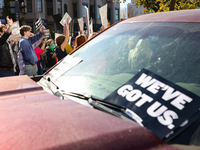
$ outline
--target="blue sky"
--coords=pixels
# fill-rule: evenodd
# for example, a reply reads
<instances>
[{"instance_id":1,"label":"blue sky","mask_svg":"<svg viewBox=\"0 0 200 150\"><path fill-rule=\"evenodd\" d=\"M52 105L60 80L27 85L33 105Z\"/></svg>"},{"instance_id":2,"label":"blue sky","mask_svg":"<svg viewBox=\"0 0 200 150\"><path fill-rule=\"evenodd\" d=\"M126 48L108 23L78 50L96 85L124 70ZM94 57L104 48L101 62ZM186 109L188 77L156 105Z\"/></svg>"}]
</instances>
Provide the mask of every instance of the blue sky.
<instances>
[{"instance_id":1,"label":"blue sky","mask_svg":"<svg viewBox=\"0 0 200 150\"><path fill-rule=\"evenodd\" d=\"M120 8L121 10L126 8L128 3L131 3L131 0L126 0L126 3L120 3Z\"/></svg>"}]
</instances>

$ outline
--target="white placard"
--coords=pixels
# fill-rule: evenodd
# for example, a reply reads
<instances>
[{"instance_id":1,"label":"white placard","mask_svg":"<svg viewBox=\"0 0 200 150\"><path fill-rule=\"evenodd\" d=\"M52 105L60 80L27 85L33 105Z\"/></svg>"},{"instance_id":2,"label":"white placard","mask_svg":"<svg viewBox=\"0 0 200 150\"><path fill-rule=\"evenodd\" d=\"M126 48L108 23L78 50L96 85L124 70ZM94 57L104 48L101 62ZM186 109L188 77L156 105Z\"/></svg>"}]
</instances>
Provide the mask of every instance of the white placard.
<instances>
[{"instance_id":1,"label":"white placard","mask_svg":"<svg viewBox=\"0 0 200 150\"><path fill-rule=\"evenodd\" d=\"M93 22L91 17L91 22L89 26L89 27L90 32L88 33L92 34L93 32Z\"/></svg>"},{"instance_id":2,"label":"white placard","mask_svg":"<svg viewBox=\"0 0 200 150\"><path fill-rule=\"evenodd\" d=\"M36 31L40 30L40 29L42 26L42 21L40 16L39 18L35 23Z\"/></svg>"},{"instance_id":3,"label":"white placard","mask_svg":"<svg viewBox=\"0 0 200 150\"><path fill-rule=\"evenodd\" d=\"M16 21L15 23L14 21L11 27L12 34L10 35L9 40L13 40L17 38L21 37L20 30L19 21Z\"/></svg>"},{"instance_id":4,"label":"white placard","mask_svg":"<svg viewBox=\"0 0 200 150\"><path fill-rule=\"evenodd\" d=\"M84 22L83 18L84 17L78 19L78 21L80 30L83 31L84 29Z\"/></svg>"},{"instance_id":5,"label":"white placard","mask_svg":"<svg viewBox=\"0 0 200 150\"><path fill-rule=\"evenodd\" d=\"M90 25L89 22L89 14L88 9L85 5L85 10L86 20L87 30L89 33L90 36L90 32L89 25Z\"/></svg>"},{"instance_id":6,"label":"white placard","mask_svg":"<svg viewBox=\"0 0 200 150\"><path fill-rule=\"evenodd\" d=\"M102 25L103 25L106 30L107 27L107 21L108 23L107 16L107 4L103 6L99 9Z\"/></svg>"},{"instance_id":7,"label":"white placard","mask_svg":"<svg viewBox=\"0 0 200 150\"><path fill-rule=\"evenodd\" d=\"M48 39L50 34L50 30L49 29L45 29L44 31L44 35L46 39Z\"/></svg>"},{"instance_id":8,"label":"white placard","mask_svg":"<svg viewBox=\"0 0 200 150\"><path fill-rule=\"evenodd\" d=\"M69 17L69 23L70 23L72 19L67 12L66 12L63 17L61 21L60 20L60 24L63 26L68 23L66 23L66 22Z\"/></svg>"},{"instance_id":9,"label":"white placard","mask_svg":"<svg viewBox=\"0 0 200 150\"><path fill-rule=\"evenodd\" d=\"M64 34L55 33L55 37L56 39L59 35L63 35Z\"/></svg>"},{"instance_id":10,"label":"white placard","mask_svg":"<svg viewBox=\"0 0 200 150\"><path fill-rule=\"evenodd\" d=\"M72 68L77 65L82 61L82 59L77 57L73 57L72 55L67 55L60 63L59 65L58 65L47 74L44 76L48 77L48 75L51 79L51 81L54 81L59 77ZM40 83L43 84L46 82L41 80L40 79ZM64 68L66 69L63 69Z\"/></svg>"}]
</instances>

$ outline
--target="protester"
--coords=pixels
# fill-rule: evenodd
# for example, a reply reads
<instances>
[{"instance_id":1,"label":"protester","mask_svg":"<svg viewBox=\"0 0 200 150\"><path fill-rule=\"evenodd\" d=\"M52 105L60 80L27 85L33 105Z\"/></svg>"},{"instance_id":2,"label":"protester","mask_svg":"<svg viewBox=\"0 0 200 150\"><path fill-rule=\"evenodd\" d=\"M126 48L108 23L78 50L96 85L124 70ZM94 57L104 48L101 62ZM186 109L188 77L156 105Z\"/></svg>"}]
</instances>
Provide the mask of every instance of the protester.
<instances>
[{"instance_id":1,"label":"protester","mask_svg":"<svg viewBox=\"0 0 200 150\"><path fill-rule=\"evenodd\" d=\"M10 20L8 16L6 18L8 26L9 25L7 30L6 31L6 26L2 24L0 26L0 36L1 34L0 41L0 72L0 77L14 76L15 75L15 71L16 63L12 49L10 43L7 42L8 37L11 35L11 27L13 23L13 21L11 18Z\"/></svg>"},{"instance_id":2,"label":"protester","mask_svg":"<svg viewBox=\"0 0 200 150\"><path fill-rule=\"evenodd\" d=\"M65 48L67 53L68 54L72 52L74 50L72 48L68 43Z\"/></svg>"},{"instance_id":3,"label":"protester","mask_svg":"<svg viewBox=\"0 0 200 150\"><path fill-rule=\"evenodd\" d=\"M85 35L82 34L77 36L76 35L75 42L74 50L79 46L85 42L87 41L87 39Z\"/></svg>"},{"instance_id":4,"label":"protester","mask_svg":"<svg viewBox=\"0 0 200 150\"><path fill-rule=\"evenodd\" d=\"M57 37L56 37L55 41L57 46L56 51L56 55L58 59L58 61L59 61L67 55L67 52L65 48L68 43L69 37L69 20L65 21L67 22L67 28L65 24L64 26L64 34L66 35L60 35Z\"/></svg>"},{"instance_id":5,"label":"protester","mask_svg":"<svg viewBox=\"0 0 200 150\"><path fill-rule=\"evenodd\" d=\"M11 34L11 28L13 21L11 18L10 20L8 16L6 18L8 26L9 24L8 28L0 38L0 45L3 45L7 40Z\"/></svg>"},{"instance_id":6,"label":"protester","mask_svg":"<svg viewBox=\"0 0 200 150\"><path fill-rule=\"evenodd\" d=\"M19 71L20 72L18 63L17 58L18 53L19 49L18 44L18 39L14 39L14 40L11 44L11 46L14 56L16 64L16 68L15 66L16 70L15 75L19 75Z\"/></svg>"},{"instance_id":7,"label":"protester","mask_svg":"<svg viewBox=\"0 0 200 150\"><path fill-rule=\"evenodd\" d=\"M36 35L32 36L31 35L31 27L26 25L23 25L20 29L20 33L22 36L19 42L20 51L23 57L23 61L25 65L25 74L29 76L33 76L36 75L36 70L37 62L38 60L34 50L32 46L32 44L33 44L41 38L44 33L45 27L43 26L41 27L41 31L39 31Z\"/></svg>"},{"instance_id":8,"label":"protester","mask_svg":"<svg viewBox=\"0 0 200 150\"><path fill-rule=\"evenodd\" d=\"M40 61L41 61L43 73L47 71L46 64L47 60L46 51L46 45L48 44L46 44L43 52L40 56Z\"/></svg>"},{"instance_id":9,"label":"protester","mask_svg":"<svg viewBox=\"0 0 200 150\"><path fill-rule=\"evenodd\" d=\"M44 42L42 41L39 46L34 49L35 52L38 60L37 65L37 75L42 75L43 73L43 69L40 56L43 52L45 48L45 46L47 42L46 38Z\"/></svg>"},{"instance_id":10,"label":"protester","mask_svg":"<svg viewBox=\"0 0 200 150\"><path fill-rule=\"evenodd\" d=\"M46 53L47 60L46 65L46 70L47 70L56 64L56 61L57 57L56 59L55 49L55 45L53 39L49 39L47 42Z\"/></svg>"}]
</instances>

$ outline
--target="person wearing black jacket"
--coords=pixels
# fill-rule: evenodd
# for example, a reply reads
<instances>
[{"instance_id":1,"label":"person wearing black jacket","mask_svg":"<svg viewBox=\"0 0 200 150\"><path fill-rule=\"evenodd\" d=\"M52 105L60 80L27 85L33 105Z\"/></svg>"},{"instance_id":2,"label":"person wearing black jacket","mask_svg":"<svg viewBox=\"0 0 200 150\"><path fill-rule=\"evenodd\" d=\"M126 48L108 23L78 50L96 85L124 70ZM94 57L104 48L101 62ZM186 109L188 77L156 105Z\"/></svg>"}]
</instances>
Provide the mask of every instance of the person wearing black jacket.
<instances>
[{"instance_id":1,"label":"person wearing black jacket","mask_svg":"<svg viewBox=\"0 0 200 150\"><path fill-rule=\"evenodd\" d=\"M53 39L49 39L47 42L46 53L47 60L46 64L46 68L47 70L56 64L57 56L56 58L55 49L55 45Z\"/></svg>"},{"instance_id":2,"label":"person wearing black jacket","mask_svg":"<svg viewBox=\"0 0 200 150\"><path fill-rule=\"evenodd\" d=\"M13 53L10 45L7 41L7 40L9 37L11 33L11 27L13 23L13 21L11 18L10 20L8 16L6 17L7 23L9 26L7 30L6 31L6 26L2 24L0 26L0 36L1 34L0 41L0 77L13 76L15 75L15 61Z\"/></svg>"}]
</instances>

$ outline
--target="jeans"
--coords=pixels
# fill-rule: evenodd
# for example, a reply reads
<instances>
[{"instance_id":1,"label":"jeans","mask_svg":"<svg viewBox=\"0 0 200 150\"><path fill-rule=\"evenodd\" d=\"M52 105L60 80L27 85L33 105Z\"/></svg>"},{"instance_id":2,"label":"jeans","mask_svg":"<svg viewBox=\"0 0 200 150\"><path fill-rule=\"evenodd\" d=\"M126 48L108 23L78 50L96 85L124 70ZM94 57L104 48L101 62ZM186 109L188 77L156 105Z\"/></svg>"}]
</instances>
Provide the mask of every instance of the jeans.
<instances>
[{"instance_id":1,"label":"jeans","mask_svg":"<svg viewBox=\"0 0 200 150\"><path fill-rule=\"evenodd\" d=\"M37 75L42 75L43 73L43 69L41 67L42 64L40 60L37 62L37 67L38 71L37 69Z\"/></svg>"},{"instance_id":2,"label":"jeans","mask_svg":"<svg viewBox=\"0 0 200 150\"><path fill-rule=\"evenodd\" d=\"M13 70L0 70L0 77L3 77L14 76L15 74Z\"/></svg>"},{"instance_id":3,"label":"jeans","mask_svg":"<svg viewBox=\"0 0 200 150\"><path fill-rule=\"evenodd\" d=\"M36 69L37 71L36 66L30 65L25 65L25 74L29 76L37 75L36 74Z\"/></svg>"}]
</instances>

